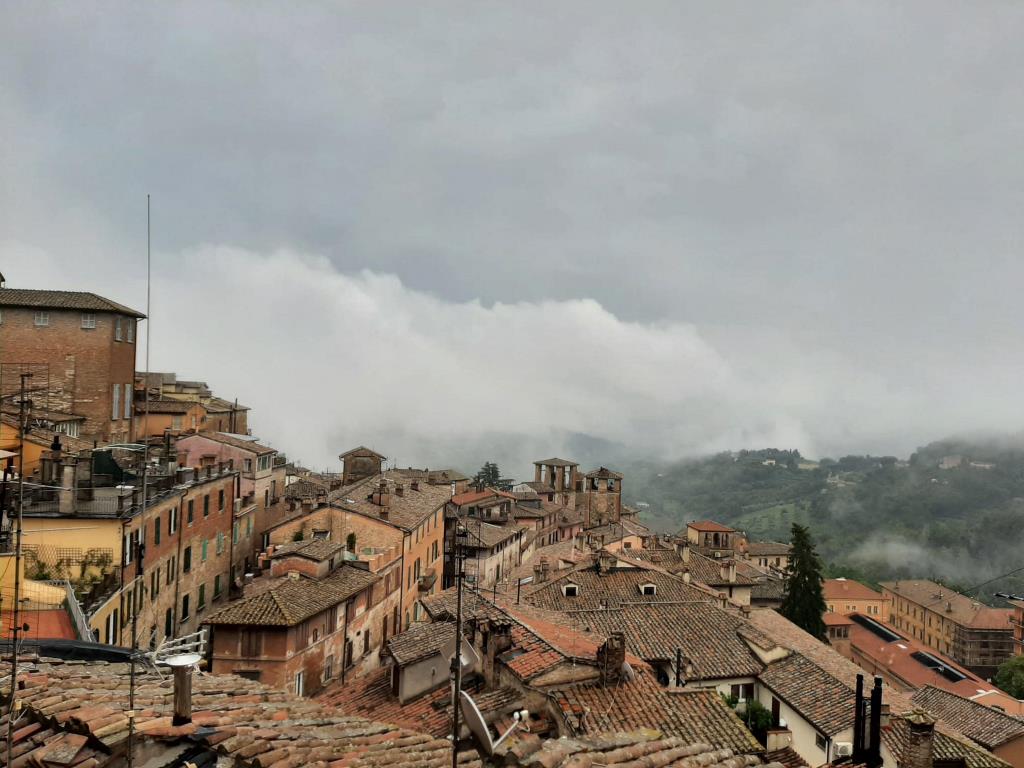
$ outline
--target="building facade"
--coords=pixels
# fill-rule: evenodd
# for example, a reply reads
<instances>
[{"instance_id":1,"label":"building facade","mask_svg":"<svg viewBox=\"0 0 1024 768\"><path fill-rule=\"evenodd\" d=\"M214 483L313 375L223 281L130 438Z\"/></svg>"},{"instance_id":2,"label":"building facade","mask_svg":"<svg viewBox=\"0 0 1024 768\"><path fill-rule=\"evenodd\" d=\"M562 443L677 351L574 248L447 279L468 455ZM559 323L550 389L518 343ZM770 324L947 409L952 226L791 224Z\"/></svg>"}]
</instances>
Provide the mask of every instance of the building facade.
<instances>
[{"instance_id":1,"label":"building facade","mask_svg":"<svg viewBox=\"0 0 1024 768\"><path fill-rule=\"evenodd\" d=\"M138 321L145 318L142 313L91 293L0 288L0 396L9 397L19 390L21 373L31 373L30 388L35 409L80 416L79 436L103 443L129 442L133 436L133 401Z\"/></svg>"}]
</instances>

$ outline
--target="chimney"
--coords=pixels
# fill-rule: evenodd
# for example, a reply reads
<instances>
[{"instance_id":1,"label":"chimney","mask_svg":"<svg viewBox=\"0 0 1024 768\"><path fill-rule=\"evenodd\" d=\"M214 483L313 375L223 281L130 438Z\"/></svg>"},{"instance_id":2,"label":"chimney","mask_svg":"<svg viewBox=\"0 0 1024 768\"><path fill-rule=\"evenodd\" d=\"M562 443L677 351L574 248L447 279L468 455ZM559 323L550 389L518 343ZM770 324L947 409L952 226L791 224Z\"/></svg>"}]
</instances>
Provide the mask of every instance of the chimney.
<instances>
[{"instance_id":1,"label":"chimney","mask_svg":"<svg viewBox=\"0 0 1024 768\"><path fill-rule=\"evenodd\" d=\"M690 548L688 543L684 541L682 548L681 554L683 563L688 564L690 561Z\"/></svg>"},{"instance_id":2,"label":"chimney","mask_svg":"<svg viewBox=\"0 0 1024 768\"><path fill-rule=\"evenodd\" d=\"M864 763L865 711L863 694L864 682L864 676L861 674L856 674L855 703L852 763Z\"/></svg>"},{"instance_id":3,"label":"chimney","mask_svg":"<svg viewBox=\"0 0 1024 768\"><path fill-rule=\"evenodd\" d=\"M545 574L541 563L537 563L533 565L534 581L536 583L543 583L545 580Z\"/></svg>"},{"instance_id":4,"label":"chimney","mask_svg":"<svg viewBox=\"0 0 1024 768\"><path fill-rule=\"evenodd\" d=\"M688 568L682 572L682 578L685 584L689 584L691 581L691 574Z\"/></svg>"},{"instance_id":5,"label":"chimney","mask_svg":"<svg viewBox=\"0 0 1024 768\"><path fill-rule=\"evenodd\" d=\"M901 763L906 768L931 768L933 760L934 734L935 719L922 709L916 709L906 716L910 729L909 737Z\"/></svg>"},{"instance_id":6,"label":"chimney","mask_svg":"<svg viewBox=\"0 0 1024 768\"><path fill-rule=\"evenodd\" d=\"M871 696L870 717L870 730L866 763L869 768L878 768L882 767L881 748L881 720L882 698L882 678L876 676ZM927 766L930 766L930 754Z\"/></svg>"},{"instance_id":7,"label":"chimney","mask_svg":"<svg viewBox=\"0 0 1024 768\"><path fill-rule=\"evenodd\" d=\"M772 752L792 746L792 731L788 728L776 727L768 730L766 736L767 736L766 749L767 752Z\"/></svg>"},{"instance_id":8,"label":"chimney","mask_svg":"<svg viewBox=\"0 0 1024 768\"><path fill-rule=\"evenodd\" d=\"M601 686L606 686L617 683L620 679L625 661L625 644L624 633L620 631L614 631L605 642L597 650L596 659L599 670Z\"/></svg>"},{"instance_id":9,"label":"chimney","mask_svg":"<svg viewBox=\"0 0 1024 768\"><path fill-rule=\"evenodd\" d=\"M75 509L75 495L74 491L75 479L75 466L69 461L65 461L62 466L61 483L61 489L59 492L59 511L61 515L70 515L74 513Z\"/></svg>"},{"instance_id":10,"label":"chimney","mask_svg":"<svg viewBox=\"0 0 1024 768\"><path fill-rule=\"evenodd\" d=\"M741 615L745 618L749 618L751 614L751 605L741 605L740 608Z\"/></svg>"},{"instance_id":11,"label":"chimney","mask_svg":"<svg viewBox=\"0 0 1024 768\"><path fill-rule=\"evenodd\" d=\"M191 723L192 719L192 665L174 666L173 671L173 714L172 723L175 727Z\"/></svg>"},{"instance_id":12,"label":"chimney","mask_svg":"<svg viewBox=\"0 0 1024 768\"><path fill-rule=\"evenodd\" d=\"M413 479L410 484L410 486L411 490L415 491L419 491L420 487L418 479Z\"/></svg>"},{"instance_id":13,"label":"chimney","mask_svg":"<svg viewBox=\"0 0 1024 768\"><path fill-rule=\"evenodd\" d=\"M404 484L400 483L395 483L395 495L400 498L404 497Z\"/></svg>"},{"instance_id":14,"label":"chimney","mask_svg":"<svg viewBox=\"0 0 1024 768\"><path fill-rule=\"evenodd\" d=\"M598 572L602 574L607 574L613 569L618 559L612 554L603 551L598 554L597 563Z\"/></svg>"}]
</instances>

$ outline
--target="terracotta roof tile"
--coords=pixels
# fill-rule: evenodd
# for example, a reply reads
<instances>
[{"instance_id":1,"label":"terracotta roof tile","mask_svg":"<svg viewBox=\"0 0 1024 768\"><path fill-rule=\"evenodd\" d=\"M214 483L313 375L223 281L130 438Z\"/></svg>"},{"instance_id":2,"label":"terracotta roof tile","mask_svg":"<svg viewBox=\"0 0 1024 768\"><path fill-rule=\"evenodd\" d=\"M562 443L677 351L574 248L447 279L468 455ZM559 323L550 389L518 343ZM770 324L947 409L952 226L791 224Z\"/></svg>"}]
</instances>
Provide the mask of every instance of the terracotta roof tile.
<instances>
[{"instance_id":1,"label":"terracotta roof tile","mask_svg":"<svg viewBox=\"0 0 1024 768\"><path fill-rule=\"evenodd\" d=\"M203 623L223 625L293 626L308 618L337 605L379 581L380 577L353 566L345 565L322 580L301 577L296 579L286 576L275 579L259 592L231 602L207 617Z\"/></svg>"},{"instance_id":2,"label":"terracotta roof tile","mask_svg":"<svg viewBox=\"0 0 1024 768\"><path fill-rule=\"evenodd\" d=\"M90 292L81 292L8 288L0 288L0 307L22 307L94 312L110 312L144 319L145 314Z\"/></svg>"},{"instance_id":3,"label":"terracotta roof tile","mask_svg":"<svg viewBox=\"0 0 1024 768\"><path fill-rule=\"evenodd\" d=\"M454 622L438 622L436 623L422 623L414 624L405 631L389 639L387 643L387 648L390 655L399 666L405 666L439 653L446 643L453 642L455 627Z\"/></svg>"},{"instance_id":4,"label":"terracotta roof tile","mask_svg":"<svg viewBox=\"0 0 1024 768\"><path fill-rule=\"evenodd\" d=\"M926 686L913 694L912 698L913 702L987 748L993 749L1024 736L1024 722L1018 719L968 699L932 686Z\"/></svg>"},{"instance_id":5,"label":"terracotta roof tile","mask_svg":"<svg viewBox=\"0 0 1024 768\"><path fill-rule=\"evenodd\" d=\"M779 697L803 715L810 723L827 736L831 737L852 726L854 719L855 697L850 688L799 653L793 653L787 657L771 664L759 675L759 680Z\"/></svg>"},{"instance_id":6,"label":"terracotta roof tile","mask_svg":"<svg viewBox=\"0 0 1024 768\"><path fill-rule=\"evenodd\" d=\"M823 580L823 593L826 600L857 599L882 600L882 594L855 580L842 578Z\"/></svg>"},{"instance_id":7,"label":"terracotta roof tile","mask_svg":"<svg viewBox=\"0 0 1024 768\"><path fill-rule=\"evenodd\" d=\"M1010 621L1013 615L1013 609L998 609L987 606L938 583L926 580L900 580L900 581L881 582L880 586L906 600L942 613L948 618L962 625L977 629L991 629L1011 631Z\"/></svg>"},{"instance_id":8,"label":"terracotta roof tile","mask_svg":"<svg viewBox=\"0 0 1024 768\"><path fill-rule=\"evenodd\" d=\"M757 753L763 749L733 711L715 690L668 690L658 685L649 669L639 669L632 681L606 687L599 684L580 685L555 692L554 697L573 734L626 731L641 728L656 728L667 736L678 737L687 743L701 742L727 748L739 754Z\"/></svg>"}]
</instances>

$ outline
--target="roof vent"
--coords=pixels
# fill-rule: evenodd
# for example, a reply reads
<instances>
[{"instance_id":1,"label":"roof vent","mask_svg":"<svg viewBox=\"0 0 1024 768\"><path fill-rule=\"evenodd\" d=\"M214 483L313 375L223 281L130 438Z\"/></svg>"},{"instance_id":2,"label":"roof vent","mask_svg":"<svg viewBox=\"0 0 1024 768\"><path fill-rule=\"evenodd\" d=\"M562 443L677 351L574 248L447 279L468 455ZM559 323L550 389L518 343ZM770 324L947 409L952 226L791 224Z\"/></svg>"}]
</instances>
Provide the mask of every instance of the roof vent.
<instances>
[{"instance_id":1,"label":"roof vent","mask_svg":"<svg viewBox=\"0 0 1024 768\"><path fill-rule=\"evenodd\" d=\"M297 581L300 579L300 573L294 570L290 570L287 575L290 580Z\"/></svg>"}]
</instances>

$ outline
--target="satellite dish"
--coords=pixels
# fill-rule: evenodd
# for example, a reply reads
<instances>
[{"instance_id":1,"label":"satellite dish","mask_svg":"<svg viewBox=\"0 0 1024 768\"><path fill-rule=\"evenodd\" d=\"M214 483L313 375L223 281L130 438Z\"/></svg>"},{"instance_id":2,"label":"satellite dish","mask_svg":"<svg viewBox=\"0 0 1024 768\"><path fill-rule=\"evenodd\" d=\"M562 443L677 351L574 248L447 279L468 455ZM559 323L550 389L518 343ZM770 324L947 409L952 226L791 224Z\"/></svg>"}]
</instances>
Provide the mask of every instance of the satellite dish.
<instances>
[{"instance_id":1,"label":"satellite dish","mask_svg":"<svg viewBox=\"0 0 1024 768\"><path fill-rule=\"evenodd\" d=\"M197 653L185 653L168 657L162 660L162 663L172 667L183 667L192 666L198 663L203 657Z\"/></svg>"},{"instance_id":2,"label":"satellite dish","mask_svg":"<svg viewBox=\"0 0 1024 768\"><path fill-rule=\"evenodd\" d=\"M524 709L513 713L513 725L495 741L492 739L489 728L479 708L469 694L464 691L460 691L460 699L462 712L469 730L473 734L489 756L493 755L496 749L514 732L521 727L529 728L522 725L528 717L528 711Z\"/></svg>"},{"instance_id":3,"label":"satellite dish","mask_svg":"<svg viewBox=\"0 0 1024 768\"><path fill-rule=\"evenodd\" d=\"M465 672L477 669L481 661L479 654L474 647L467 639L463 638L460 657L463 672ZM455 636L453 631L452 637L446 642L442 648L442 653L450 662L455 654Z\"/></svg>"},{"instance_id":4,"label":"satellite dish","mask_svg":"<svg viewBox=\"0 0 1024 768\"><path fill-rule=\"evenodd\" d=\"M484 748L488 755L492 755L495 747L488 727L481 712L473 699L464 691L460 691L461 708L468 728Z\"/></svg>"}]
</instances>

